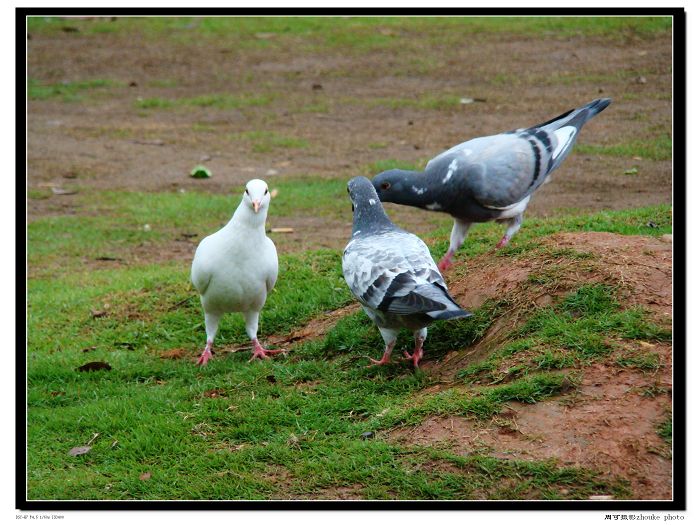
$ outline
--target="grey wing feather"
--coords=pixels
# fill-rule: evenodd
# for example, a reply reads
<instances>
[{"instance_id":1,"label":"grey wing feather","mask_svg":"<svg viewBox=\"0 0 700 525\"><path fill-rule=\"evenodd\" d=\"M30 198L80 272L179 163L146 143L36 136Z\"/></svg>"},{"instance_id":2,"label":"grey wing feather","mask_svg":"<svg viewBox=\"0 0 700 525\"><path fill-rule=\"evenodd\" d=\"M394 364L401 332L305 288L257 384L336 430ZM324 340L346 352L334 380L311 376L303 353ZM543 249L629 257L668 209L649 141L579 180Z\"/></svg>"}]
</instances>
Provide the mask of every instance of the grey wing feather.
<instances>
[{"instance_id":1,"label":"grey wing feather","mask_svg":"<svg viewBox=\"0 0 700 525\"><path fill-rule=\"evenodd\" d=\"M403 232L393 232L385 234L352 240L345 249L342 262L345 279L353 294L364 305L377 309L388 304L387 299L405 296L417 290L420 284L435 284L445 289L447 288L425 244L413 235Z\"/></svg>"},{"instance_id":2,"label":"grey wing feather","mask_svg":"<svg viewBox=\"0 0 700 525\"><path fill-rule=\"evenodd\" d=\"M457 154L453 159L456 163L454 182L445 188L445 192L455 192L455 186L472 195L475 200L483 206L497 208L507 207L519 202L540 185L546 176L544 168L548 161L547 154L525 139L514 135L498 135L472 140L462 145L462 155ZM470 152L466 156L463 152Z\"/></svg>"}]
</instances>

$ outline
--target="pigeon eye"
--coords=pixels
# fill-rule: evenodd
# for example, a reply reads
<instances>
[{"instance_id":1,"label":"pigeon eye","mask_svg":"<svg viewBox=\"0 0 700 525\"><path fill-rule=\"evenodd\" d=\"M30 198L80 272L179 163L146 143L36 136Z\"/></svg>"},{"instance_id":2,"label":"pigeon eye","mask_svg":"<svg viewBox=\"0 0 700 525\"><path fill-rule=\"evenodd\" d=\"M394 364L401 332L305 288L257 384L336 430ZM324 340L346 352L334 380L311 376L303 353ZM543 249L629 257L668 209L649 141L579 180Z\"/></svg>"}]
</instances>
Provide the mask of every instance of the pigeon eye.
<instances>
[{"instance_id":1,"label":"pigeon eye","mask_svg":"<svg viewBox=\"0 0 700 525\"><path fill-rule=\"evenodd\" d=\"M388 182L383 182L380 187L381 187L382 190L388 190L391 186L392 185Z\"/></svg>"},{"instance_id":2,"label":"pigeon eye","mask_svg":"<svg viewBox=\"0 0 700 525\"><path fill-rule=\"evenodd\" d=\"M267 187L264 194L267 195L268 194L268 190Z\"/></svg>"},{"instance_id":3,"label":"pigeon eye","mask_svg":"<svg viewBox=\"0 0 700 525\"><path fill-rule=\"evenodd\" d=\"M246 195L249 195L249 192L247 188L246 189L245 191Z\"/></svg>"},{"instance_id":4,"label":"pigeon eye","mask_svg":"<svg viewBox=\"0 0 700 525\"><path fill-rule=\"evenodd\" d=\"M353 213L355 209L354 202L351 206L352 211Z\"/></svg>"}]
</instances>

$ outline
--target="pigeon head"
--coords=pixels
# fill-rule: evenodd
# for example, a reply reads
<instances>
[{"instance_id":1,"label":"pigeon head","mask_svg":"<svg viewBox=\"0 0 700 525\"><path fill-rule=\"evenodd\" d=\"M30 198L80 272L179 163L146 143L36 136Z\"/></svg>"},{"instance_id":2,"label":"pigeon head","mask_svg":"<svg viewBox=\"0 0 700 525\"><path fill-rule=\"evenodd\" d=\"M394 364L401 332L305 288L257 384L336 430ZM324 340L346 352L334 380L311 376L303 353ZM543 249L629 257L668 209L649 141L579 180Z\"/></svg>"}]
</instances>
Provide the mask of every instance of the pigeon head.
<instances>
[{"instance_id":1,"label":"pigeon head","mask_svg":"<svg viewBox=\"0 0 700 525\"><path fill-rule=\"evenodd\" d=\"M378 174L373 178L372 183L378 195L382 202L391 202L399 204L414 205L419 205L420 197L425 191L425 181L417 179L417 172L398 169L392 169Z\"/></svg>"},{"instance_id":2,"label":"pigeon head","mask_svg":"<svg viewBox=\"0 0 700 525\"><path fill-rule=\"evenodd\" d=\"M253 210L256 214L261 210L266 210L269 205L271 197L267 184L263 180L257 179L253 179L248 182L243 196L243 201L247 207Z\"/></svg>"},{"instance_id":3,"label":"pigeon head","mask_svg":"<svg viewBox=\"0 0 700 525\"><path fill-rule=\"evenodd\" d=\"M379 198L370 180L364 177L359 176L350 180L347 185L347 190L352 201L353 217L353 236L358 232L367 233L372 233L383 230L396 228L386 214Z\"/></svg>"}]
</instances>

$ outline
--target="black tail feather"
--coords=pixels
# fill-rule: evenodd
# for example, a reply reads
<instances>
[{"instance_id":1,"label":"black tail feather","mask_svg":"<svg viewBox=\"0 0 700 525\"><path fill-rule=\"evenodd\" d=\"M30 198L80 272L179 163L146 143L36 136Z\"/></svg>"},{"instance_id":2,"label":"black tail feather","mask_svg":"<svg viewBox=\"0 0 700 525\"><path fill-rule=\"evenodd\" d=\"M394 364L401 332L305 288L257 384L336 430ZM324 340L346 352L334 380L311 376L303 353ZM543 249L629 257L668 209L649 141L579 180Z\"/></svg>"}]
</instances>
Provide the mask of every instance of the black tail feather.
<instances>
[{"instance_id":1,"label":"black tail feather","mask_svg":"<svg viewBox=\"0 0 700 525\"><path fill-rule=\"evenodd\" d=\"M434 319L439 320L445 320L457 318L463 318L472 316L473 314L460 308L459 310L445 310L430 312L427 314Z\"/></svg>"},{"instance_id":2,"label":"black tail feather","mask_svg":"<svg viewBox=\"0 0 700 525\"><path fill-rule=\"evenodd\" d=\"M550 120L529 128L531 130L544 127L562 120L561 125L570 125L575 126L580 129L581 126L591 118L605 109L611 102L611 98L603 98L594 100L588 104L579 108L574 108ZM571 116L570 120L566 120L567 116Z\"/></svg>"}]
</instances>

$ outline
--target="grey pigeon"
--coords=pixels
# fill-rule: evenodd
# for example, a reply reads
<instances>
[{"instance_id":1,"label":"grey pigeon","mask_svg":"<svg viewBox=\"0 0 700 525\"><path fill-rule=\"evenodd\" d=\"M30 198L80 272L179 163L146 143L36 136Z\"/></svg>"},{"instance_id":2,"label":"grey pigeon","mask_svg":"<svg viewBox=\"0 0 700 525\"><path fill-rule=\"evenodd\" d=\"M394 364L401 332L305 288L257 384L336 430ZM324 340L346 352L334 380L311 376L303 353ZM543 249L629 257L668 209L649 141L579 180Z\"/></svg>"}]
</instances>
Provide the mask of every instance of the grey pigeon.
<instances>
[{"instance_id":1,"label":"grey pigeon","mask_svg":"<svg viewBox=\"0 0 700 525\"><path fill-rule=\"evenodd\" d=\"M429 161L423 171L389 170L374 176L373 183L382 201L408 205L430 210L449 213L454 219L449 249L438 265L441 270L448 268L455 253L462 244L471 224L493 220L507 224L507 230L496 247L504 247L520 227L524 212L534 192L550 179L550 175L570 153L582 126L609 105L611 100L607 98L595 100L580 108L571 110L553 119L533 127L515 130L496 135L476 138L453 147Z\"/></svg>"},{"instance_id":2,"label":"grey pigeon","mask_svg":"<svg viewBox=\"0 0 700 525\"><path fill-rule=\"evenodd\" d=\"M377 326L386 344L383 356L380 360L369 359L375 366L388 364L400 328L408 328L414 332L415 346L413 354L403 353L417 367L423 355L423 343L427 336L427 326L437 319L450 319L470 316L449 295L447 287L425 243L416 236L401 229L392 223L386 214L371 182L366 177L355 177L348 182L348 191L353 204L353 222L352 237L344 251L342 261L343 274L352 293L358 300L366 313Z\"/></svg>"}]
</instances>

